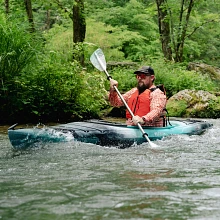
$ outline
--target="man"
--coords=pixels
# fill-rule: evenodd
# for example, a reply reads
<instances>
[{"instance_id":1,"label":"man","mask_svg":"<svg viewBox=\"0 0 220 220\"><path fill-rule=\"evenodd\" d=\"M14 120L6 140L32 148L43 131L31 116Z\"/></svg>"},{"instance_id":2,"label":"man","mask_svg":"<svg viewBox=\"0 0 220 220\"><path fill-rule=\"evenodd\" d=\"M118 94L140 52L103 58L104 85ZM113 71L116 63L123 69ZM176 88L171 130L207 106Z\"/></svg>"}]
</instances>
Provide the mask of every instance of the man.
<instances>
[{"instance_id":1,"label":"man","mask_svg":"<svg viewBox=\"0 0 220 220\"><path fill-rule=\"evenodd\" d=\"M129 125L136 125L139 123L144 126L153 126L160 127L164 126L164 110L166 106L166 100L167 102L166 95L161 90L154 85L155 77L154 70L149 66L144 66L133 73L136 75L137 81L137 87L132 89L124 94L122 95L134 115L133 119L128 111L126 111L126 119L127 117L126 124ZM118 87L118 83L116 80L110 79L110 87L109 100L111 105L115 107L119 107L124 105L114 88L114 86Z\"/></svg>"}]
</instances>

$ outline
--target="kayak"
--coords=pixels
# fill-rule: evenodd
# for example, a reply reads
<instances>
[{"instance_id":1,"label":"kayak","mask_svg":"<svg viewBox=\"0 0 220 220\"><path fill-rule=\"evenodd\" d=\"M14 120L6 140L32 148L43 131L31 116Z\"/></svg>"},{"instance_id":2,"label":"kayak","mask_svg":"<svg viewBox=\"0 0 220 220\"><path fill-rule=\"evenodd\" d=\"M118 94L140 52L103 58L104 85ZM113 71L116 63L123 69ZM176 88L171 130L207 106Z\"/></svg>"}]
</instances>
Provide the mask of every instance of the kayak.
<instances>
[{"instance_id":1,"label":"kayak","mask_svg":"<svg viewBox=\"0 0 220 220\"><path fill-rule=\"evenodd\" d=\"M8 130L8 136L11 144L13 148L18 150L22 150L34 147L38 147L41 143L64 142L77 142L81 142L90 143L103 146L114 146L120 148L126 148L131 146L135 144L139 145L147 141L140 130L137 126L128 126L122 123L114 122L110 122L103 120L89 120L87 121L79 122L75 122L47 127L40 128L36 127L32 128L20 128L16 129L17 124L11 126ZM143 127L144 131L148 136L151 141L162 139L168 136L175 135L199 135L206 131L209 128L213 125L205 121L199 120L192 120L188 119L186 120L170 120L168 125L165 127Z\"/></svg>"}]
</instances>

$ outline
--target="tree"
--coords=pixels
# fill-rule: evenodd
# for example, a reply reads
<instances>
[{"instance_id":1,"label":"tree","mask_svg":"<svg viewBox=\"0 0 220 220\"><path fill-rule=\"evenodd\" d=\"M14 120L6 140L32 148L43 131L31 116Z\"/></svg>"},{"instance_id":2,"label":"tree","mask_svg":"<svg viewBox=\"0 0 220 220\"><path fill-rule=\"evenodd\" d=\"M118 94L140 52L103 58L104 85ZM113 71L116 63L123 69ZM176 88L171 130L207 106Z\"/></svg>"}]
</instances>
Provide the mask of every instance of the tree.
<instances>
[{"instance_id":1,"label":"tree","mask_svg":"<svg viewBox=\"0 0 220 220\"><path fill-rule=\"evenodd\" d=\"M190 38L197 31L203 26L211 22L215 22L219 21L219 17L218 13L211 13L207 16L204 16L199 19L193 19L196 15L196 13L204 13L204 7L208 11L207 9L211 7L213 3L208 3L202 0L201 1L191 0L181 0L177 3L176 1L172 0L156 0L158 16L158 21L159 31L161 39L163 53L165 58L169 60L173 59L177 62L182 62L184 53L184 47L186 40Z\"/></svg>"},{"instance_id":2,"label":"tree","mask_svg":"<svg viewBox=\"0 0 220 220\"><path fill-rule=\"evenodd\" d=\"M178 33L176 33L176 40L174 37L174 31L173 20L171 19L174 19L172 10L171 9L168 4L167 0L156 0L158 15L158 22L160 37L161 35L162 50L166 59L170 60L172 59L171 38L172 38L173 49L175 53L175 55L174 60L177 62L181 62L183 57L183 49L186 36L186 33L189 22L190 15L194 5L194 0L181 0L180 8L179 12L178 27Z\"/></svg>"},{"instance_id":3,"label":"tree","mask_svg":"<svg viewBox=\"0 0 220 220\"><path fill-rule=\"evenodd\" d=\"M107 34L110 34L113 38L114 36L118 38L117 42L113 45L109 46L124 53L124 58L134 61L141 61L145 60L149 58L158 58L158 56L163 56L160 47L158 28L157 22L155 20L155 5L152 7L147 7L138 1L136 0L130 0L127 4L122 7L116 6L118 7L106 8L98 11L91 16L95 20L100 22L104 22L108 28ZM100 36L98 34L97 38Z\"/></svg>"},{"instance_id":4,"label":"tree","mask_svg":"<svg viewBox=\"0 0 220 220\"><path fill-rule=\"evenodd\" d=\"M28 21L29 21L31 27L30 28L30 32L35 32L34 22L33 18L32 7L31 0L24 0L26 12L28 17Z\"/></svg>"},{"instance_id":5,"label":"tree","mask_svg":"<svg viewBox=\"0 0 220 220\"><path fill-rule=\"evenodd\" d=\"M72 17L73 23L73 42L75 46L75 48L73 49L79 48L79 50L77 50L77 53L73 53L73 58L77 58L83 66L84 64L84 52L82 47L81 46L77 47L77 44L83 43L85 38L86 30L86 23L84 13L84 4L83 0L75 0L75 2L73 5L72 12L73 10L73 19Z\"/></svg>"},{"instance_id":6,"label":"tree","mask_svg":"<svg viewBox=\"0 0 220 220\"><path fill-rule=\"evenodd\" d=\"M62 4L59 0L55 0L60 9L62 9L65 13L69 14L68 15L71 19L73 23L73 59L77 60L78 61L83 65L84 63L84 54L83 45L82 43L84 42L86 31L86 23L84 13L84 0L74 0L72 7L72 13L69 9L70 5L67 7L65 7L63 3Z\"/></svg>"},{"instance_id":7,"label":"tree","mask_svg":"<svg viewBox=\"0 0 220 220\"><path fill-rule=\"evenodd\" d=\"M5 0L5 10L6 14L9 14L9 0Z\"/></svg>"},{"instance_id":8,"label":"tree","mask_svg":"<svg viewBox=\"0 0 220 220\"><path fill-rule=\"evenodd\" d=\"M73 41L74 43L83 42L85 38L86 30L86 24L84 14L84 5L83 0L75 0L75 4L74 2L73 7Z\"/></svg>"},{"instance_id":9,"label":"tree","mask_svg":"<svg viewBox=\"0 0 220 220\"><path fill-rule=\"evenodd\" d=\"M170 34L170 24L168 20L167 19L168 15L168 11L166 7L165 8L166 3L166 0L156 0L157 5L158 17L158 22L160 38L162 45L162 50L166 59L171 60L172 58L172 50L170 45L171 41Z\"/></svg>"}]
</instances>

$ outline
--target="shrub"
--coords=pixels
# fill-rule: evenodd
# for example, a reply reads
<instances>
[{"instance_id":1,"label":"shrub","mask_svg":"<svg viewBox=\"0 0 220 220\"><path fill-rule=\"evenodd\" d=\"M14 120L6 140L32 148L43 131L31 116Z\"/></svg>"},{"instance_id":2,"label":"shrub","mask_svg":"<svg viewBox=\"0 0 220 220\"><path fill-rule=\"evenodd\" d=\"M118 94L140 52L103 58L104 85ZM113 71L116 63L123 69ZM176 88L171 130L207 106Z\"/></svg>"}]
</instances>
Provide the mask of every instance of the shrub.
<instances>
[{"instance_id":1,"label":"shrub","mask_svg":"<svg viewBox=\"0 0 220 220\"><path fill-rule=\"evenodd\" d=\"M22 93L22 83L21 78L24 70L31 62L33 66L33 64L37 49L39 45L40 41L36 40L36 38L26 31L25 27L21 26L16 26L12 21L4 19L0 14L0 77L1 81L0 90L0 104L1 102L0 113L1 117L0 119L0 123L12 117L14 113L22 108L22 104L20 96Z\"/></svg>"}]
</instances>

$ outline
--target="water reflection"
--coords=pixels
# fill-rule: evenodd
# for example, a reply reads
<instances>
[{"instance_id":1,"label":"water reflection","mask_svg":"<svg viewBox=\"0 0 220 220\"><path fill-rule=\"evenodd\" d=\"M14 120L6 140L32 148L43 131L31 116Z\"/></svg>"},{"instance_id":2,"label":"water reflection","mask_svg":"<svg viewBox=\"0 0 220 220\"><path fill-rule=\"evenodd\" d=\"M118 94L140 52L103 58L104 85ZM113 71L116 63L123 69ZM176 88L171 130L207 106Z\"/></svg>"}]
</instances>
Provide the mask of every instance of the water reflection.
<instances>
[{"instance_id":1,"label":"water reflection","mask_svg":"<svg viewBox=\"0 0 220 220\"><path fill-rule=\"evenodd\" d=\"M160 191L167 190L168 187L164 185L161 185L155 184L154 180L158 178L165 178L163 177L169 178L171 173L173 172L173 170L170 170L166 171L161 171L157 173L147 173L149 174L144 173L130 172L132 171L124 173L123 179L129 180L130 187L133 189L134 188L141 188L141 191Z\"/></svg>"}]
</instances>

